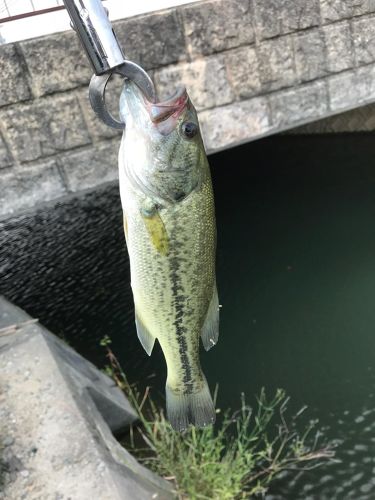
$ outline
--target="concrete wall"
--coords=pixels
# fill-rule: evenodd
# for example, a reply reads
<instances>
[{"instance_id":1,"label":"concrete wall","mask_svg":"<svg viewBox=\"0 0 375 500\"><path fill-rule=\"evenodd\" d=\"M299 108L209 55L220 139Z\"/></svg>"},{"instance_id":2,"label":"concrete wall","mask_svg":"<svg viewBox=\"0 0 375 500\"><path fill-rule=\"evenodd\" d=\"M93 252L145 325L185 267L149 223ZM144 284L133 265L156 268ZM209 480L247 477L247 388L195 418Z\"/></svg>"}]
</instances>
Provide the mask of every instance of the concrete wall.
<instances>
[{"instance_id":1,"label":"concrete wall","mask_svg":"<svg viewBox=\"0 0 375 500\"><path fill-rule=\"evenodd\" d=\"M172 91L177 83L185 82L199 113L205 141L209 153L269 134L284 130L375 101L375 15L375 2L370 0L215 0L207 1L115 22L115 29L127 56L151 71L161 95ZM87 101L87 85L91 73L74 33L68 32L0 47L0 66L2 71L0 89L0 215L32 209L36 204L117 179L116 158L120 135L95 119Z\"/></svg>"},{"instance_id":2,"label":"concrete wall","mask_svg":"<svg viewBox=\"0 0 375 500\"><path fill-rule=\"evenodd\" d=\"M112 380L20 309L0 296L0 366L1 388L0 413L0 498L9 500L68 499L81 500L144 500L148 499L171 500L175 497L168 483L138 463L119 443L112 434L126 429L138 418L123 393Z\"/></svg>"}]
</instances>

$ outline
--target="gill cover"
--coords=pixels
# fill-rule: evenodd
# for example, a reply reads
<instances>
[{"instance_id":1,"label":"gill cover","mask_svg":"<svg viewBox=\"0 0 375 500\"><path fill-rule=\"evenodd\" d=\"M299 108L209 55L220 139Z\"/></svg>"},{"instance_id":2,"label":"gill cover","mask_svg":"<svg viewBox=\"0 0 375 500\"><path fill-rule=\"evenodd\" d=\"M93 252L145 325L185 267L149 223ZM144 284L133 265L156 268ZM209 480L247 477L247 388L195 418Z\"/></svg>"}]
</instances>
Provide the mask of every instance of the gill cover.
<instances>
[{"instance_id":1,"label":"gill cover","mask_svg":"<svg viewBox=\"0 0 375 500\"><path fill-rule=\"evenodd\" d=\"M126 174L133 187L162 207L166 205L179 202L185 198L202 183L202 172L199 167L204 151L202 140L200 135L197 115L184 87L180 87L173 97L162 102L156 103L151 103L146 100L137 86L128 80L124 86L120 101L120 114L127 124L123 140L122 152Z\"/></svg>"}]
</instances>

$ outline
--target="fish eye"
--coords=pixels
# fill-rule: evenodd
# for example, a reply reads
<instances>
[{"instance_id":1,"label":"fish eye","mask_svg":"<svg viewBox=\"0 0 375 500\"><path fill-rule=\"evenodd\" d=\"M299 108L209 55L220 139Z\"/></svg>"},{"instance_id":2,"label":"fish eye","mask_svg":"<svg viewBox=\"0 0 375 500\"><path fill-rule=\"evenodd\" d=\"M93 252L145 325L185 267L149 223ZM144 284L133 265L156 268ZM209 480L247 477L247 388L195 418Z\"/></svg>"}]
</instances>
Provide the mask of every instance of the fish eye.
<instances>
[{"instance_id":1,"label":"fish eye","mask_svg":"<svg viewBox=\"0 0 375 500\"><path fill-rule=\"evenodd\" d=\"M193 122L186 121L188 122L183 122L181 126L181 131L184 137L188 138L186 139L191 139L195 137L198 131L198 126Z\"/></svg>"}]
</instances>

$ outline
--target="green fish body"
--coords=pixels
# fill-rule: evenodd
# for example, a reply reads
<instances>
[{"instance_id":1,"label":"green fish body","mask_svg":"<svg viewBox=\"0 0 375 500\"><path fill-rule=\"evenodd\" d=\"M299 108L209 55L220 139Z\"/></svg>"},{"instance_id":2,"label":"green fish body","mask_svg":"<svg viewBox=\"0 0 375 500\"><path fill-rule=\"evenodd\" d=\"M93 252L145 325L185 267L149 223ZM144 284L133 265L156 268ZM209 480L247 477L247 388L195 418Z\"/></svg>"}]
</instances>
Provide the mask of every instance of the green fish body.
<instances>
[{"instance_id":1,"label":"green fish body","mask_svg":"<svg viewBox=\"0 0 375 500\"><path fill-rule=\"evenodd\" d=\"M209 166L200 134L196 112L189 99L185 89L180 89L174 97L162 103L154 104L147 102L134 84L127 82L122 93L120 108L126 127L119 154L120 191L124 215L124 225L131 270L131 284L134 298L137 330L138 336L147 353L151 353L156 338L160 342L167 364L166 400L168 417L174 429L183 430L190 424L202 427L215 421L215 410L205 377L200 366L199 353L199 339L202 338L205 349L209 349L218 341L219 319L219 306L215 275L216 229L213 193Z\"/></svg>"}]
</instances>

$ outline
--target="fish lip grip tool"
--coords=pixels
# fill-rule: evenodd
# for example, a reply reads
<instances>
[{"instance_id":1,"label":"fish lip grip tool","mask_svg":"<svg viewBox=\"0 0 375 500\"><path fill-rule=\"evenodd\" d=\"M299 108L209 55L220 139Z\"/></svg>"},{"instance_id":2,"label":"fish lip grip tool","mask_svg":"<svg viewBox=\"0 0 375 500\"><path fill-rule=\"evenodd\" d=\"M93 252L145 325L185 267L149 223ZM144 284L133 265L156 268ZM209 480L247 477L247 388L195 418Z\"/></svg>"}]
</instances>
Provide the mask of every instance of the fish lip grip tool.
<instances>
[{"instance_id":1,"label":"fish lip grip tool","mask_svg":"<svg viewBox=\"0 0 375 500\"><path fill-rule=\"evenodd\" d=\"M125 129L125 123L114 118L108 110L105 101L105 93L108 82L113 74L118 74L133 81L141 90L149 102L156 102L156 96L154 84L145 70L135 63L125 58L101 0L63 0L71 20L71 26L76 32L86 53L88 59L95 73L91 79L89 87L89 95L91 106L98 117L109 126L116 129Z\"/></svg>"}]
</instances>

